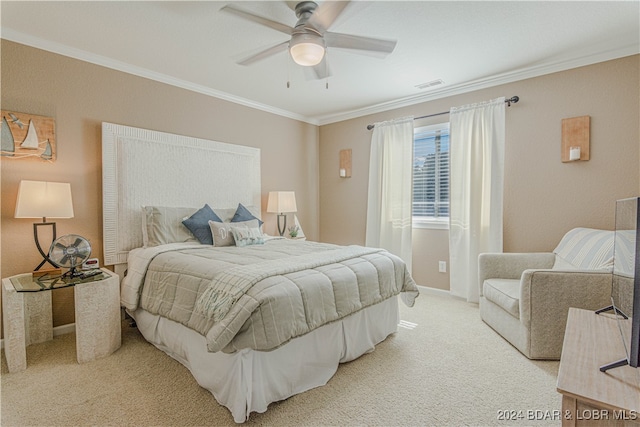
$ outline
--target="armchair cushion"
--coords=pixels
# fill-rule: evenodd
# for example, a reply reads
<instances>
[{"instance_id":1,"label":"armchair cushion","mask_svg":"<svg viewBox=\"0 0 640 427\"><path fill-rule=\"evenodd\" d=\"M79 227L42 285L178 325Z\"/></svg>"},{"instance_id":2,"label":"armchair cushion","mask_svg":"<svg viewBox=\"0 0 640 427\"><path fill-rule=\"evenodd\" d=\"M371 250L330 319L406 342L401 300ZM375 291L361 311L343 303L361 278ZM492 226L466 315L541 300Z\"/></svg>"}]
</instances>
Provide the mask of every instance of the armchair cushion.
<instances>
[{"instance_id":1,"label":"armchair cushion","mask_svg":"<svg viewBox=\"0 0 640 427\"><path fill-rule=\"evenodd\" d=\"M484 281L483 288L483 293L486 299L492 302L500 307L516 318L519 318L520 281L516 279L490 279Z\"/></svg>"}]
</instances>

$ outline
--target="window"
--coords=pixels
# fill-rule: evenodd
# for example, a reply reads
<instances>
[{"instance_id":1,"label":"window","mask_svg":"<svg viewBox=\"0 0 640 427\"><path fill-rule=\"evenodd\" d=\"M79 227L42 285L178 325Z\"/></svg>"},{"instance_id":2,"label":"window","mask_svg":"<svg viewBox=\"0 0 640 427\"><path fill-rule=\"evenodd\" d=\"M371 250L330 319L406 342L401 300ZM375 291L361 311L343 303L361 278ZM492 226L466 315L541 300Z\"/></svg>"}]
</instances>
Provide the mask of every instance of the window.
<instances>
[{"instance_id":1,"label":"window","mask_svg":"<svg viewBox=\"0 0 640 427\"><path fill-rule=\"evenodd\" d=\"M427 227L447 227L449 214L449 123L443 123L436 125L422 127L414 129L413 190L413 221L416 226L423 225Z\"/></svg>"}]
</instances>

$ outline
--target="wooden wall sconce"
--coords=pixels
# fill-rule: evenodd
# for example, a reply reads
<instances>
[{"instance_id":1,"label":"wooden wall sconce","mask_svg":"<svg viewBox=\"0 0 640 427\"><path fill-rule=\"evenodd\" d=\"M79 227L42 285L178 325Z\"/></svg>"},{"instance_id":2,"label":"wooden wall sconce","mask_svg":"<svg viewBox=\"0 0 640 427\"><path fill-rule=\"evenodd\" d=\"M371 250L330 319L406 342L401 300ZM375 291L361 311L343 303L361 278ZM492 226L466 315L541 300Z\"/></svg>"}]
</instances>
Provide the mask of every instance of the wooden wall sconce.
<instances>
[{"instance_id":1,"label":"wooden wall sconce","mask_svg":"<svg viewBox=\"0 0 640 427\"><path fill-rule=\"evenodd\" d=\"M339 157L339 176L342 178L350 178L352 174L352 149L344 149L340 150Z\"/></svg>"},{"instance_id":2,"label":"wooden wall sconce","mask_svg":"<svg viewBox=\"0 0 640 427\"><path fill-rule=\"evenodd\" d=\"M561 158L562 162L568 162L582 160L589 160L590 156L590 116L583 116L579 117L562 119L562 137Z\"/></svg>"}]
</instances>

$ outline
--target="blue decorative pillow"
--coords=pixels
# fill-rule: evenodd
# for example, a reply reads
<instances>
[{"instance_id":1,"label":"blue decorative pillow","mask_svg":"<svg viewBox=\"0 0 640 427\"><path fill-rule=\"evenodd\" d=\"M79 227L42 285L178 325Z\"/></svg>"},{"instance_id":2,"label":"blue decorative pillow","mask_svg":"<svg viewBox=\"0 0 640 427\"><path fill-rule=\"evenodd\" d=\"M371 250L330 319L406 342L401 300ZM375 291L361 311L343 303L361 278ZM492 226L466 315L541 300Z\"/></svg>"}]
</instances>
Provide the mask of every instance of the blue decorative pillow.
<instances>
[{"instance_id":1,"label":"blue decorative pillow","mask_svg":"<svg viewBox=\"0 0 640 427\"><path fill-rule=\"evenodd\" d=\"M231 222L239 222L248 221L253 219L257 219L259 223L259 226L262 226L264 222L259 219L252 214L246 207L239 203L235 214L231 220Z\"/></svg>"},{"instance_id":2,"label":"blue decorative pillow","mask_svg":"<svg viewBox=\"0 0 640 427\"><path fill-rule=\"evenodd\" d=\"M208 221L223 222L213 210L212 210L208 204L205 205L188 218L181 222L190 230L200 243L204 244L213 245L213 240L210 227Z\"/></svg>"}]
</instances>

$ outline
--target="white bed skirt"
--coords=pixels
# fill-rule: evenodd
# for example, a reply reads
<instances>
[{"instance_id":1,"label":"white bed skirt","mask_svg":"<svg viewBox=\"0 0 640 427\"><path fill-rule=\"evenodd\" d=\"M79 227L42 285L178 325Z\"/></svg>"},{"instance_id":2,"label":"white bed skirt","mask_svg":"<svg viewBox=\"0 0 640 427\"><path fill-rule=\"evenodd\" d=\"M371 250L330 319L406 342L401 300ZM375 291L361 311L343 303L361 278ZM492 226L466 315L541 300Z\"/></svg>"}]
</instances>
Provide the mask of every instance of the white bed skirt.
<instances>
[{"instance_id":1,"label":"white bed skirt","mask_svg":"<svg viewBox=\"0 0 640 427\"><path fill-rule=\"evenodd\" d=\"M321 327L310 333L292 340L276 350L265 352L247 349L231 354L207 352L206 337L180 324L139 309L131 314L144 338L187 367L200 385L210 391L219 403L227 407L237 423L245 422L251 412L265 412L269 403L282 400L294 395L326 384L335 373L339 363L347 362L373 350L377 344L396 331L399 319L398 300L396 296L353 314L341 320Z\"/></svg>"}]
</instances>

